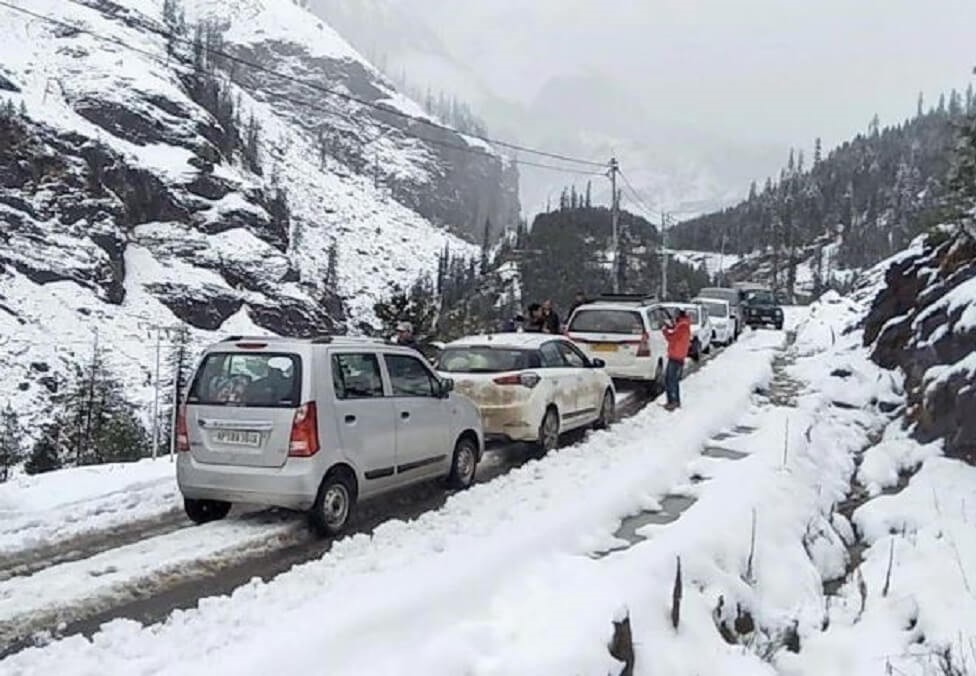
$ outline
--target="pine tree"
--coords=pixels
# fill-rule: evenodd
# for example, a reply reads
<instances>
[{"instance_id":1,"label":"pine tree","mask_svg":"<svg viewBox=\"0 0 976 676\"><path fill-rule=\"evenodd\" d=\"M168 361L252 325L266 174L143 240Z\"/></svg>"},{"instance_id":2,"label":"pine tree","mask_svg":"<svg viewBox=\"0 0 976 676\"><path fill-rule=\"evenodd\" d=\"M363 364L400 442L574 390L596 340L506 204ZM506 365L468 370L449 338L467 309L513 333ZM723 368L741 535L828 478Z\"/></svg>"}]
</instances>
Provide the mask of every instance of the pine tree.
<instances>
[{"instance_id":1,"label":"pine tree","mask_svg":"<svg viewBox=\"0 0 976 676\"><path fill-rule=\"evenodd\" d=\"M880 130L880 118L878 114L875 114L869 123L868 129L868 133L870 137L875 138L879 136Z\"/></svg>"},{"instance_id":2,"label":"pine tree","mask_svg":"<svg viewBox=\"0 0 976 676\"><path fill-rule=\"evenodd\" d=\"M974 106L976 106L976 95L974 95L974 86L970 83L967 87L965 98L965 111L968 116L974 113Z\"/></svg>"},{"instance_id":3,"label":"pine tree","mask_svg":"<svg viewBox=\"0 0 976 676\"><path fill-rule=\"evenodd\" d=\"M924 113L924 93L919 91L917 102L917 110L916 117L919 118L923 117Z\"/></svg>"},{"instance_id":4,"label":"pine tree","mask_svg":"<svg viewBox=\"0 0 976 676\"><path fill-rule=\"evenodd\" d=\"M245 130L245 138L243 154L247 168L252 172L258 175L262 175L262 170L260 158L260 141L261 127L259 123L252 112ZM324 154L324 148L320 145L321 160L324 168L325 157Z\"/></svg>"},{"instance_id":5,"label":"pine tree","mask_svg":"<svg viewBox=\"0 0 976 676\"><path fill-rule=\"evenodd\" d=\"M571 186L570 201L570 208L574 210L578 208L579 204L578 199L578 195L576 190L575 185Z\"/></svg>"},{"instance_id":6,"label":"pine tree","mask_svg":"<svg viewBox=\"0 0 976 676\"><path fill-rule=\"evenodd\" d=\"M950 94L948 111L951 117L957 117L963 114L963 107L962 96L956 89L952 89Z\"/></svg>"},{"instance_id":7,"label":"pine tree","mask_svg":"<svg viewBox=\"0 0 976 676\"><path fill-rule=\"evenodd\" d=\"M586 185L585 202L585 206L587 209L592 208L591 192L592 188L592 183L589 179Z\"/></svg>"},{"instance_id":8,"label":"pine tree","mask_svg":"<svg viewBox=\"0 0 976 676\"><path fill-rule=\"evenodd\" d=\"M487 274L490 261L491 235L491 223L490 218L486 218L484 227L481 251L480 272L483 275Z\"/></svg>"},{"instance_id":9,"label":"pine tree","mask_svg":"<svg viewBox=\"0 0 976 676\"><path fill-rule=\"evenodd\" d=\"M950 193L948 199L950 209L966 231L976 239L976 114L972 114L966 120L960 131L949 179Z\"/></svg>"},{"instance_id":10,"label":"pine tree","mask_svg":"<svg viewBox=\"0 0 976 676\"><path fill-rule=\"evenodd\" d=\"M946 98L944 93L941 93L939 98L937 111L940 113L946 113Z\"/></svg>"},{"instance_id":11,"label":"pine tree","mask_svg":"<svg viewBox=\"0 0 976 676\"><path fill-rule=\"evenodd\" d=\"M338 244L334 241L330 244L327 255L326 285L335 290L338 286L339 281L338 276Z\"/></svg>"},{"instance_id":12,"label":"pine tree","mask_svg":"<svg viewBox=\"0 0 976 676\"><path fill-rule=\"evenodd\" d=\"M822 161L822 142L820 137L815 138L814 151L814 158L813 160L815 168L819 166Z\"/></svg>"},{"instance_id":13,"label":"pine tree","mask_svg":"<svg viewBox=\"0 0 976 676\"><path fill-rule=\"evenodd\" d=\"M24 467L27 474L35 475L60 469L64 466L64 462L59 452L60 444L57 424L48 424L42 428L41 435L32 448Z\"/></svg>"},{"instance_id":14,"label":"pine tree","mask_svg":"<svg viewBox=\"0 0 976 676\"><path fill-rule=\"evenodd\" d=\"M23 460L23 446L22 441L23 433L16 413L8 402L0 413L0 484L8 479L11 468Z\"/></svg>"}]
</instances>

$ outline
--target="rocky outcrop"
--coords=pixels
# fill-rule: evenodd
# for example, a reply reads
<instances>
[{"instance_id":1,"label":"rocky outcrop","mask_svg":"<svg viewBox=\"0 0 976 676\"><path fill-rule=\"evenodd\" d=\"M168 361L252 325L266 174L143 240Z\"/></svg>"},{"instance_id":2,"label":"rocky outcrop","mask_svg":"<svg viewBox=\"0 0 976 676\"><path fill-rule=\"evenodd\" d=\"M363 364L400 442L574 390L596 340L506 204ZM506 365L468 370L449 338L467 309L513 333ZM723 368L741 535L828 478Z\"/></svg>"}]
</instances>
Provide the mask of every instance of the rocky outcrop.
<instances>
[{"instance_id":1,"label":"rocky outcrop","mask_svg":"<svg viewBox=\"0 0 976 676\"><path fill-rule=\"evenodd\" d=\"M918 246L894 260L885 272L885 286L876 298L865 323L865 344L872 347L872 357L881 367L902 369L909 406L907 416L919 441L945 440L947 454L976 464L976 241L963 234L940 231L919 242Z\"/></svg>"}]
</instances>

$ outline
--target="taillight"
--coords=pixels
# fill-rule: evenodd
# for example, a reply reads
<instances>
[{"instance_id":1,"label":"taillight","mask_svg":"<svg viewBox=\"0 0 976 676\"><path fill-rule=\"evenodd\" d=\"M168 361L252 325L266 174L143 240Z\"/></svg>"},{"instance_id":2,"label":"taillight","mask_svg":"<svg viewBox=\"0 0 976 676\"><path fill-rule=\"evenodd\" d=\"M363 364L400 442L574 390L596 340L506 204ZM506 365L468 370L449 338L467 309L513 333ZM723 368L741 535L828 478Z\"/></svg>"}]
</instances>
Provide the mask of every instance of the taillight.
<instances>
[{"instance_id":1,"label":"taillight","mask_svg":"<svg viewBox=\"0 0 976 676\"><path fill-rule=\"evenodd\" d=\"M522 386L530 388L534 388L541 380L539 374L531 373L525 373L502 376L493 379L493 383L500 385L509 385Z\"/></svg>"},{"instance_id":2,"label":"taillight","mask_svg":"<svg viewBox=\"0 0 976 676\"><path fill-rule=\"evenodd\" d=\"M318 435L316 406L314 402L304 404L296 410L291 431L289 446L289 457L310 457L320 450Z\"/></svg>"},{"instance_id":3,"label":"taillight","mask_svg":"<svg viewBox=\"0 0 976 676\"><path fill-rule=\"evenodd\" d=\"M649 357L651 356L649 344L649 334L645 332L642 335L638 348L636 356L639 357Z\"/></svg>"},{"instance_id":4,"label":"taillight","mask_svg":"<svg viewBox=\"0 0 976 676\"><path fill-rule=\"evenodd\" d=\"M186 452L190 451L186 417L186 404L179 406L176 419L175 430L176 452Z\"/></svg>"}]
</instances>

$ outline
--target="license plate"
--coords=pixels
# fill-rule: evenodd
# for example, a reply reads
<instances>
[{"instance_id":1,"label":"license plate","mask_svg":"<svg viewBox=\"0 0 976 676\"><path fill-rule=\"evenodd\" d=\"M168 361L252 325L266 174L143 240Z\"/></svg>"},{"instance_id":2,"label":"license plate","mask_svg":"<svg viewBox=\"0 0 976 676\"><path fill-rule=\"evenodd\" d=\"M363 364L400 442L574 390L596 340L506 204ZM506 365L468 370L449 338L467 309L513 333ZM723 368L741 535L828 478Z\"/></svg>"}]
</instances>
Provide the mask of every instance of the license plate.
<instances>
[{"instance_id":1,"label":"license plate","mask_svg":"<svg viewBox=\"0 0 976 676\"><path fill-rule=\"evenodd\" d=\"M593 346L593 350L597 352L616 352L618 348L617 344L609 343L598 343Z\"/></svg>"},{"instance_id":2,"label":"license plate","mask_svg":"<svg viewBox=\"0 0 976 676\"><path fill-rule=\"evenodd\" d=\"M258 447L261 445L261 436L260 432L244 431L222 430L214 432L214 441L221 444L237 446Z\"/></svg>"}]
</instances>

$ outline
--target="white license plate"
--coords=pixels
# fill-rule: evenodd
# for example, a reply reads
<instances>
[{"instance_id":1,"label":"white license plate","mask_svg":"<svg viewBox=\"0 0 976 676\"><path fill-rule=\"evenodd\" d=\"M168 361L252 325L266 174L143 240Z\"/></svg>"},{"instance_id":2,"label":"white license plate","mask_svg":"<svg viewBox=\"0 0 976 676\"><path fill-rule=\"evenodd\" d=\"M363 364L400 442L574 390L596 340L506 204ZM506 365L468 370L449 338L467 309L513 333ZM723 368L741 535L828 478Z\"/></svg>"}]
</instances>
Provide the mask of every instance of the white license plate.
<instances>
[{"instance_id":1,"label":"white license plate","mask_svg":"<svg viewBox=\"0 0 976 676\"><path fill-rule=\"evenodd\" d=\"M235 446L260 447L261 443L261 433L250 431L220 430L214 432L213 438L216 443Z\"/></svg>"}]
</instances>

